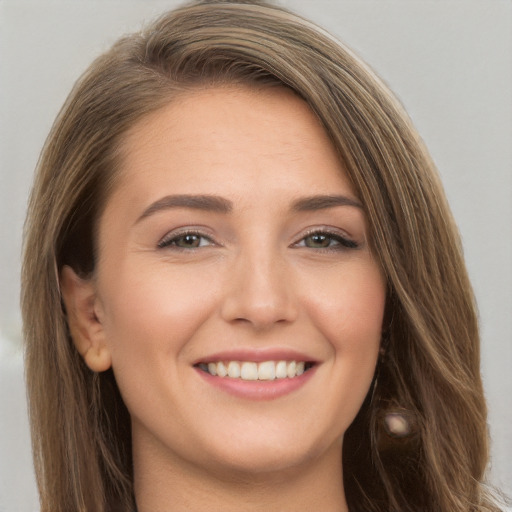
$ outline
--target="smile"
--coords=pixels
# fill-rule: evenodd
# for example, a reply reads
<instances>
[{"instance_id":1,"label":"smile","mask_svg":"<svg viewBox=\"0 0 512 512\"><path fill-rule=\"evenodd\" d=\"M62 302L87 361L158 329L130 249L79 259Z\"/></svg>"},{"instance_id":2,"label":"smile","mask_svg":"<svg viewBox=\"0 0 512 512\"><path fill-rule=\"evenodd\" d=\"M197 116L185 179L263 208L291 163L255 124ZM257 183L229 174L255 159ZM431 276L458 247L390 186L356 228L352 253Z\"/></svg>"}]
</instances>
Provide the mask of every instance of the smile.
<instances>
[{"instance_id":1,"label":"smile","mask_svg":"<svg viewBox=\"0 0 512 512\"><path fill-rule=\"evenodd\" d=\"M287 361L283 360L279 361L270 361L254 362L246 361L242 362L238 361L224 361L204 363L198 363L198 368L213 376L223 377L248 381L269 381L279 379L292 379L301 375L312 367L314 363L302 361Z\"/></svg>"}]
</instances>

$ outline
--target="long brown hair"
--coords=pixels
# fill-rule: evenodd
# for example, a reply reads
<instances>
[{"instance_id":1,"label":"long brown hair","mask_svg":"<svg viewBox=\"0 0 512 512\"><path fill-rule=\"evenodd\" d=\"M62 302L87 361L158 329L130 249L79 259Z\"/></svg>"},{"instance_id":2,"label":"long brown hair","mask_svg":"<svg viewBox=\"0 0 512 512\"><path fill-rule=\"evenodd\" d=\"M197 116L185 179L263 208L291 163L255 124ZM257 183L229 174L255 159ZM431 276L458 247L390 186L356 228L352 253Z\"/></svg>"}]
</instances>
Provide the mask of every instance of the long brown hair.
<instances>
[{"instance_id":1,"label":"long brown hair","mask_svg":"<svg viewBox=\"0 0 512 512\"><path fill-rule=\"evenodd\" d=\"M41 155L26 222L22 291L27 377L35 465L43 512L129 510L134 508L131 465L130 420L111 371L95 374L87 368L71 342L59 290L59 269L66 263L85 276L96 268L95 226L116 179L119 147L126 131L144 116L164 105L184 89L236 83L259 87L286 86L304 99L323 123L366 210L373 249L387 279L388 292L383 349L371 390L344 440L343 457L345 490L350 511L437 511L441 512L496 511L483 480L488 458L486 411L479 369L479 339L474 300L461 253L459 237L433 163L402 107L373 72L348 49L306 20L263 2L196 2L167 14L141 32L120 39L108 52L96 60L74 87L55 123ZM389 436L382 424L386 411L399 411L409 419L411 434L400 439Z\"/></svg>"}]
</instances>

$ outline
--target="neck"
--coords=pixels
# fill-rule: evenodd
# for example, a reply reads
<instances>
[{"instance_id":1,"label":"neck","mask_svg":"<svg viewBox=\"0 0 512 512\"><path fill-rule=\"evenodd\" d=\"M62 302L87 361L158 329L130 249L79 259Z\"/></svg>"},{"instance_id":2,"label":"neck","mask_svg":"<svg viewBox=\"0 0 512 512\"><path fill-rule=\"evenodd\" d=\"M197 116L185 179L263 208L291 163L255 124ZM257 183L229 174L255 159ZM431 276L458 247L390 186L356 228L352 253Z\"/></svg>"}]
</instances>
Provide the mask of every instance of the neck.
<instances>
[{"instance_id":1,"label":"neck","mask_svg":"<svg viewBox=\"0 0 512 512\"><path fill-rule=\"evenodd\" d=\"M188 462L161 455L148 456L147 451L139 450L134 444L134 484L138 512L185 512L203 510L230 512L259 512L273 510L284 512L294 512L298 510L320 510L324 512L348 512L343 487L341 459L341 448L338 443L327 453L316 459L307 461L300 467L288 468L280 471L254 472L230 468L225 469L199 467Z\"/></svg>"}]
</instances>

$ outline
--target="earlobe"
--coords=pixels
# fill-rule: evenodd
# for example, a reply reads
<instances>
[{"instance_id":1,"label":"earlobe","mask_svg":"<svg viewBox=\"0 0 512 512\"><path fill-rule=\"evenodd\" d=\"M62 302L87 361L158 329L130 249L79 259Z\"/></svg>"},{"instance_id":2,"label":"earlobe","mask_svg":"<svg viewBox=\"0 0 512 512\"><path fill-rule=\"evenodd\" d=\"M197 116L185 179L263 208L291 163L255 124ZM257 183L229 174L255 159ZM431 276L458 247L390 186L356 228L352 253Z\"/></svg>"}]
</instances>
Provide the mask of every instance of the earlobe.
<instances>
[{"instance_id":1,"label":"earlobe","mask_svg":"<svg viewBox=\"0 0 512 512\"><path fill-rule=\"evenodd\" d=\"M79 277L71 267L65 265L60 272L60 283L62 298L66 309L69 329L71 337L75 346L89 368L96 372L103 372L111 367L111 354L107 344L103 326L95 311L97 300L96 288L92 280Z\"/></svg>"}]
</instances>

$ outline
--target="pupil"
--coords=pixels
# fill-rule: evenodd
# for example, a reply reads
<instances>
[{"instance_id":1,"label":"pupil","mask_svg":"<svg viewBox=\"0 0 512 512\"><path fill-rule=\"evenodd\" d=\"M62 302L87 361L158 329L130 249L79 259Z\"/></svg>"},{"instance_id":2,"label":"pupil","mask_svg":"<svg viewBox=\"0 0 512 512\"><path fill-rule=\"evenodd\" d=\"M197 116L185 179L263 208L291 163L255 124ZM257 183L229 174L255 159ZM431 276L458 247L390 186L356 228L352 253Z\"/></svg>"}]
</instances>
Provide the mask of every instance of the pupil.
<instances>
[{"instance_id":1,"label":"pupil","mask_svg":"<svg viewBox=\"0 0 512 512\"><path fill-rule=\"evenodd\" d=\"M182 239L183 246L184 245L188 246L197 247L198 246L199 238L197 235L189 234L190 235L185 235Z\"/></svg>"},{"instance_id":2,"label":"pupil","mask_svg":"<svg viewBox=\"0 0 512 512\"><path fill-rule=\"evenodd\" d=\"M324 247L328 246L329 242L329 238L325 235L319 234L315 234L317 235L312 235L310 238L313 246L317 246Z\"/></svg>"}]
</instances>

